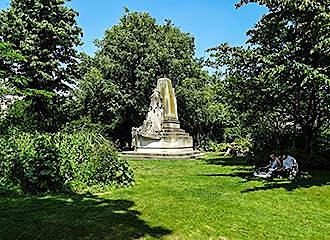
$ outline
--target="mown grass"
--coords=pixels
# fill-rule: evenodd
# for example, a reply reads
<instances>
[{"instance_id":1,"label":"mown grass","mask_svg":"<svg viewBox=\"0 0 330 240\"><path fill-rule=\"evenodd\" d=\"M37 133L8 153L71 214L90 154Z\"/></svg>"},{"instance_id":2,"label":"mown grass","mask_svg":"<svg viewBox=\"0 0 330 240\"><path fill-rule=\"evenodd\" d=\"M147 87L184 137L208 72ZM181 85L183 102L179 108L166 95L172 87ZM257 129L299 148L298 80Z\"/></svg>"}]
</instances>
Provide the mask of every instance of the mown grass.
<instances>
[{"instance_id":1,"label":"mown grass","mask_svg":"<svg viewBox=\"0 0 330 240\"><path fill-rule=\"evenodd\" d=\"M211 155L205 160L159 161L155 160L141 161L129 161L135 171L136 183L134 187L123 189L118 189L108 193L101 193L97 195L64 195L22 198L0 198L0 239L141 239L298 239L330 239L330 173L323 171L315 171L292 182L280 179L269 181L253 178L253 167L246 164L243 158L228 158L215 155Z\"/></svg>"}]
</instances>

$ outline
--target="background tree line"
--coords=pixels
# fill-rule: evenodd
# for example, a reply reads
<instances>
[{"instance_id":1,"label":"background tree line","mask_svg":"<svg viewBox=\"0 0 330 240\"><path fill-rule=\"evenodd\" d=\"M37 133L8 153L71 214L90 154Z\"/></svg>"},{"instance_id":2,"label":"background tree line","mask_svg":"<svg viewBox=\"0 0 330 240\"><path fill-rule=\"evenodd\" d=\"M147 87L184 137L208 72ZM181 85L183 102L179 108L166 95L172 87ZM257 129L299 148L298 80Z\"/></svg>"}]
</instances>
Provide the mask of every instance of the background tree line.
<instances>
[{"instance_id":1,"label":"background tree line","mask_svg":"<svg viewBox=\"0 0 330 240\"><path fill-rule=\"evenodd\" d=\"M196 59L194 39L189 33L184 33L169 20L159 25L149 13L131 12L126 9L118 24L106 30L103 38L94 41L98 49L93 57L76 51L76 47L81 45L82 30L76 23L77 12L65 6L65 0L46 0L24 1L12 0L10 7L0 12L0 76L3 94L15 94L24 96L24 100L15 102L2 120L2 131L15 128L25 132L57 132L96 131L115 142L119 149L130 143L130 127L141 125L148 110L149 98L158 78L167 77L172 80L178 99L180 120L184 129L194 137L196 147L206 147L211 143L231 142L238 139L249 139L253 145L255 153L277 150L294 152L309 167L312 163L328 167L329 141L329 0L292 1L251 0L238 3L237 8L254 1L270 9L248 33L247 45L234 47L224 43L208 50L211 56L207 59ZM214 73L207 72L205 67L215 69Z\"/></svg>"}]
</instances>

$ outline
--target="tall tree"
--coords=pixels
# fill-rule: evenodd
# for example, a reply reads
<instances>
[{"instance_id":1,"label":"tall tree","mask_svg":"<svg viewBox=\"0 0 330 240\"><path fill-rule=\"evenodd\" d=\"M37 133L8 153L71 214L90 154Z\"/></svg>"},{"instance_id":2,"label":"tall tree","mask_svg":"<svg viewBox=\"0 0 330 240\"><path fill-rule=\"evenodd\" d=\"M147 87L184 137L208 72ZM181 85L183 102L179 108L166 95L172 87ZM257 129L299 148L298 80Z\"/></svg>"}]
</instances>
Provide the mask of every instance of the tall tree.
<instances>
[{"instance_id":1,"label":"tall tree","mask_svg":"<svg viewBox=\"0 0 330 240\"><path fill-rule=\"evenodd\" d=\"M75 72L74 67L77 63L77 51L75 47L81 44L82 29L77 26L76 18L77 12L63 5L67 0L12 0L9 8L0 12L0 39L11 44L14 50L19 50L25 58L20 67L20 74L31 80L24 87L33 89L46 90L52 92L69 90L68 84L72 83L72 80L75 76Z\"/></svg>"},{"instance_id":2,"label":"tall tree","mask_svg":"<svg viewBox=\"0 0 330 240\"><path fill-rule=\"evenodd\" d=\"M55 105L59 103L62 95L70 89L70 85L77 76L76 64L78 59L76 47L81 44L82 29L77 26L76 17L78 13L64 5L67 0L12 0L9 8L0 12L0 39L11 44L13 50L18 51L24 56L24 59L14 66L16 74L26 81L24 83L17 81L11 81L11 84L18 89L30 94L25 98L31 103L28 108L24 111L34 119L33 121L40 130L53 131L58 122L59 114Z\"/></svg>"},{"instance_id":3,"label":"tall tree","mask_svg":"<svg viewBox=\"0 0 330 240\"><path fill-rule=\"evenodd\" d=\"M224 102L223 95L223 88L222 83L218 81L218 79L201 70L200 77L198 78L187 78L176 88L177 98L179 109L179 114L184 121L181 122L182 128L189 132L193 136L195 147L200 146L206 141L209 140L220 142L224 140L223 136L225 128L233 125L234 120L230 111L228 104Z\"/></svg>"},{"instance_id":4,"label":"tall tree","mask_svg":"<svg viewBox=\"0 0 330 240\"><path fill-rule=\"evenodd\" d=\"M125 15L121 18L119 23L106 31L105 36L102 40L97 40L96 44L99 49L96 54L92 62L90 58L84 57L82 73L86 73L85 67L90 69L91 73L87 73L81 83L81 90L92 90L92 85L98 90L94 95L96 99L92 100L85 94L80 94L83 98L85 109L93 109L91 118L97 121L110 124L114 121L116 122L114 134L123 141L129 142L131 127L140 125L143 121L149 105L149 98L156 85L158 78L166 77L171 79L175 87L181 85L184 79L192 77L199 78L201 66L197 62L194 57L194 39L188 34L183 32L169 21L162 25L157 24L155 19L147 13L129 12L127 9ZM116 99L120 106L119 110L113 104L113 107L106 105L102 107L103 99ZM95 101L99 101L98 108L94 108ZM112 117L114 113L120 117ZM118 97L113 97L116 91ZM95 77L95 82L90 78Z\"/></svg>"},{"instance_id":5,"label":"tall tree","mask_svg":"<svg viewBox=\"0 0 330 240\"><path fill-rule=\"evenodd\" d=\"M289 0L285 1L279 0L242 0L236 7L240 7L253 1L266 6L269 10L256 25L252 30L248 31L249 40L247 42L250 48L236 47L231 47L225 44L213 49L214 64L219 67L226 66L226 77L228 92L232 102L237 108L251 116L250 120L257 126L266 117L275 119L280 117L283 127L294 125L296 131L301 132L304 138L304 150L310 156L314 137L318 134L329 127L329 99L330 93L329 89L330 81L329 71L330 61L330 36L329 25L330 19L329 0Z\"/></svg>"}]
</instances>

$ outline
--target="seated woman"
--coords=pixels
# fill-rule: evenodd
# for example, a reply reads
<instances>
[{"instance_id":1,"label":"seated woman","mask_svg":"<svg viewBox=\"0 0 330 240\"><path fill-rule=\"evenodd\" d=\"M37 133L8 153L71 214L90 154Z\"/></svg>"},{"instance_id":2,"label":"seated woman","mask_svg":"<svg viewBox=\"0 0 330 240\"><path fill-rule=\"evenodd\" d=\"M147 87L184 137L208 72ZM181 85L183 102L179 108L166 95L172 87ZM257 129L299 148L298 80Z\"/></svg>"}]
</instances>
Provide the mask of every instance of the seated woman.
<instances>
[{"instance_id":1,"label":"seated woman","mask_svg":"<svg viewBox=\"0 0 330 240\"><path fill-rule=\"evenodd\" d=\"M273 153L269 155L270 159L271 159L269 165L265 166L258 170L254 173L254 176L263 177L270 177L272 176L274 171L275 171L282 166L281 161L276 157L277 156Z\"/></svg>"},{"instance_id":2,"label":"seated woman","mask_svg":"<svg viewBox=\"0 0 330 240\"><path fill-rule=\"evenodd\" d=\"M273 169L276 169L280 167L281 167L281 161L276 156L273 152L272 154L269 155L271 156L269 156L271 160L270 159L270 164L263 168Z\"/></svg>"}]
</instances>

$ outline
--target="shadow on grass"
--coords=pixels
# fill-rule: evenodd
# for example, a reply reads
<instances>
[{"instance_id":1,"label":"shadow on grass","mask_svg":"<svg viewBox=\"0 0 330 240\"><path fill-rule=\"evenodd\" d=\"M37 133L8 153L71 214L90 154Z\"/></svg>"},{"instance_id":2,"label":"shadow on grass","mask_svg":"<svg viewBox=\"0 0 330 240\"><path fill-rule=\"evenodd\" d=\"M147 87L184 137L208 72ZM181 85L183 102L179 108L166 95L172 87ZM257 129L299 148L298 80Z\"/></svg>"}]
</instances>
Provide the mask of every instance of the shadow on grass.
<instances>
[{"instance_id":1,"label":"shadow on grass","mask_svg":"<svg viewBox=\"0 0 330 240\"><path fill-rule=\"evenodd\" d=\"M15 239L32 239L36 240L41 239L86 239L90 240L99 239L114 239L118 240L123 239L138 239L148 235L154 237L159 238L172 232L162 227L152 227L143 220L139 218L140 212L130 209L134 206L134 202L126 200L106 200L90 195L70 196L55 196L34 198L6 199L0 198L0 239L4 239L8 240Z\"/></svg>"},{"instance_id":2,"label":"shadow on grass","mask_svg":"<svg viewBox=\"0 0 330 240\"><path fill-rule=\"evenodd\" d=\"M244 193L256 191L282 188L286 189L288 191L292 191L299 188L309 188L315 186L320 186L329 185L330 183L330 179L329 172L327 171L311 171L313 172L298 175L295 179L291 180L285 179L272 179L265 181L264 179L264 185L262 186L250 188L242 191L240 192Z\"/></svg>"},{"instance_id":3,"label":"shadow on grass","mask_svg":"<svg viewBox=\"0 0 330 240\"><path fill-rule=\"evenodd\" d=\"M258 181L263 183L263 186L260 186L247 189L241 191L241 193L245 193L249 192L267 190L279 188L284 188L288 191L292 191L299 188L308 188L316 186L330 185L330 175L329 171L318 171L314 170L309 173L300 173L296 178L292 180L284 179L267 179L256 177L253 174L256 169L251 163L247 162L246 158L242 157L231 157L217 156L206 160L206 164L212 164L224 166L232 166L232 173L206 174L202 176L223 177L231 177L235 178L237 177L242 179L241 183L245 183L251 181Z\"/></svg>"},{"instance_id":4,"label":"shadow on grass","mask_svg":"<svg viewBox=\"0 0 330 240\"><path fill-rule=\"evenodd\" d=\"M253 164L247 161L246 157L239 157L221 156L214 156L206 160L207 165L208 164L226 166L253 166Z\"/></svg>"}]
</instances>

